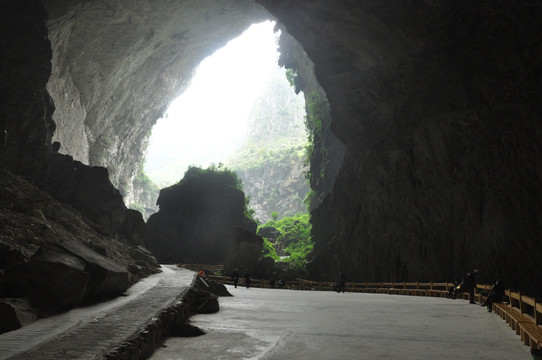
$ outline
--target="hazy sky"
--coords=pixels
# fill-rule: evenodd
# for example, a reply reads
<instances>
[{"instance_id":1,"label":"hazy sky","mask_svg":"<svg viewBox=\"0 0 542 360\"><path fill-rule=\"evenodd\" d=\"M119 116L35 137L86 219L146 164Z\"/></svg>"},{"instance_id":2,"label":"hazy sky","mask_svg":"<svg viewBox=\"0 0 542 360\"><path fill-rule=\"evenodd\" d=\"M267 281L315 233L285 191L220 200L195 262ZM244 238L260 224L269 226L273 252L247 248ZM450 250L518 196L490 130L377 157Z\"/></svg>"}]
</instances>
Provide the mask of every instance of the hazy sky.
<instances>
[{"instance_id":1,"label":"hazy sky","mask_svg":"<svg viewBox=\"0 0 542 360\"><path fill-rule=\"evenodd\" d=\"M213 163L222 162L230 156L241 142L246 132L246 121L251 105L260 93L277 62L278 57L276 36L273 32L274 23L269 21L251 26L248 30L206 59L200 64L190 86L180 97L173 101L165 115L153 128L146 156L145 171L153 181L159 185L171 184L181 179L188 165L193 164L206 167Z\"/></svg>"}]
</instances>

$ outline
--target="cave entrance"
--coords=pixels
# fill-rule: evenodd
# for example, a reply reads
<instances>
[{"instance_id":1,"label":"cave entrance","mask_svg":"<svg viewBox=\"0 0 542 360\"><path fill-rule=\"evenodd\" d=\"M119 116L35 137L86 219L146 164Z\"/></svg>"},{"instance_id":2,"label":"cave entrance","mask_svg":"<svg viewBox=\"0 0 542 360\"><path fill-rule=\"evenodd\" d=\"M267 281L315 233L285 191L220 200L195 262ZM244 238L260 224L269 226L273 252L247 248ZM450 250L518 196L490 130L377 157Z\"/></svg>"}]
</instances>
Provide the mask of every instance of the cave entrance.
<instances>
[{"instance_id":1,"label":"cave entrance","mask_svg":"<svg viewBox=\"0 0 542 360\"><path fill-rule=\"evenodd\" d=\"M158 195L158 189L174 184L180 180L189 166L207 167L212 166L224 166L236 171L242 181L245 194L250 197L250 206L254 211L254 218L263 223L272 218L280 218L306 212L304 201L309 189L304 176L307 138L305 127L305 102L303 94L295 91L287 78L286 70L278 65L279 54L277 50L279 33L274 32L275 23L270 20L254 25L200 63L188 89L171 103L165 114L153 127L145 157L144 172L138 179L150 178L156 187L147 181L144 185L149 196L138 199L140 204L130 204L131 208L144 209L148 217Z\"/></svg>"}]
</instances>

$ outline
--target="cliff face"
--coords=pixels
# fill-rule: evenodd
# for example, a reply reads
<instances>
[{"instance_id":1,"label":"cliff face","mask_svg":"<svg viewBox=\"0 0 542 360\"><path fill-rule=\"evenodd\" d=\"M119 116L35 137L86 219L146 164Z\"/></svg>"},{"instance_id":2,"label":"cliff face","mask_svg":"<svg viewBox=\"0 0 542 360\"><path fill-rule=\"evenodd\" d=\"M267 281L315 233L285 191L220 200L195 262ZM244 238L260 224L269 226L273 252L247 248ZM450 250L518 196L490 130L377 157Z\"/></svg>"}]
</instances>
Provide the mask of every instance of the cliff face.
<instances>
[{"instance_id":1,"label":"cliff face","mask_svg":"<svg viewBox=\"0 0 542 360\"><path fill-rule=\"evenodd\" d=\"M254 217L262 222L270 221L272 212L277 211L279 217L292 216L298 213L306 213L306 207L303 202L309 190L305 177L305 146L307 142L307 136L304 123L304 102L301 94L296 95L285 76L285 69L277 67L267 86L254 104L249 114L245 141L239 150L224 163L236 171L242 181L244 191L250 198L250 208L255 211Z\"/></svg>"},{"instance_id":2,"label":"cliff face","mask_svg":"<svg viewBox=\"0 0 542 360\"><path fill-rule=\"evenodd\" d=\"M535 283L540 280L542 194L540 166L541 142L542 45L540 33L541 4L533 0L514 2L477 1L459 6L450 1L386 2L373 0L332 2L323 1L258 0L302 46L314 65L315 76L328 98L331 113L329 129L346 147L346 156L329 157L323 147L321 156L312 157L311 169L322 169L328 158L338 171L335 181L312 214L313 235L316 242L311 271L314 276L333 279L341 266L352 280L447 280L478 267L481 282L502 277L509 286L536 292ZM85 151L69 148L70 138L89 143L88 161L110 165L114 183L123 187L135 172L149 127L176 93L185 86L195 65L206 55L265 14L262 8L249 1L152 1L47 1L52 53L46 40L45 15L37 0L28 12L15 1L2 2L2 40L8 50L2 54L2 126L8 129L8 142L2 156L2 164L29 176L42 162L54 128L51 118L52 105L44 86L51 70L49 59L53 56L52 77L48 86L57 106L58 137L68 151L85 160ZM60 138L65 128L70 135Z\"/></svg>"},{"instance_id":3,"label":"cliff face","mask_svg":"<svg viewBox=\"0 0 542 360\"><path fill-rule=\"evenodd\" d=\"M0 73L1 78L0 97L0 160L3 165L16 172L28 177L36 177L44 164L47 150L51 147L51 138L56 128L51 116L55 108L45 86L51 73L51 47L47 36L46 19L48 14L39 0L23 3L16 1L3 1L0 5L0 18L2 24L0 28L0 45L2 49Z\"/></svg>"},{"instance_id":4,"label":"cliff face","mask_svg":"<svg viewBox=\"0 0 542 360\"><path fill-rule=\"evenodd\" d=\"M313 213L313 231L316 247L311 270L314 275L329 279L342 268L353 278L371 280L410 280L453 279L476 267L481 270L481 280L489 281L501 277L511 286L535 291L535 282L542 277L538 263L541 253L540 243L541 175L539 169L541 131L538 122L542 104L535 99L541 95L541 41L536 29L541 11L540 4L528 1L519 4L486 2L457 6L446 1L392 4L370 1L333 3L322 1L300 3L261 1L302 45L315 64L316 76L328 95L333 118L332 130L347 147L347 154L331 193Z\"/></svg>"}]
</instances>

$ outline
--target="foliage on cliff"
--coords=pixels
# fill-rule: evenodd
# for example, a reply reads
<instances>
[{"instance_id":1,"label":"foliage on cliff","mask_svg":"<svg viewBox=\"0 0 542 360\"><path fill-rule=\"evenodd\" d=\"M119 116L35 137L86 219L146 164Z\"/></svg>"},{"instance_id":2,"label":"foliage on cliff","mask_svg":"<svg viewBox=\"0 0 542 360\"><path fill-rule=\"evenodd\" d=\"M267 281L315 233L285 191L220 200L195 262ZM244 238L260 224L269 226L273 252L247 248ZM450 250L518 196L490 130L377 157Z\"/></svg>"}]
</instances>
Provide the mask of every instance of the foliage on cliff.
<instances>
[{"instance_id":1,"label":"foliage on cliff","mask_svg":"<svg viewBox=\"0 0 542 360\"><path fill-rule=\"evenodd\" d=\"M311 225L309 221L309 214L297 214L292 217L285 217L277 221L271 220L258 228L258 233L262 234L268 230L268 233L280 233L276 238L264 238L264 245L262 252L262 257L271 257L276 261L289 263L291 267L297 270L303 270L307 260L307 256L313 248L313 244L311 238ZM287 257L282 258L279 254L283 254Z\"/></svg>"}]
</instances>

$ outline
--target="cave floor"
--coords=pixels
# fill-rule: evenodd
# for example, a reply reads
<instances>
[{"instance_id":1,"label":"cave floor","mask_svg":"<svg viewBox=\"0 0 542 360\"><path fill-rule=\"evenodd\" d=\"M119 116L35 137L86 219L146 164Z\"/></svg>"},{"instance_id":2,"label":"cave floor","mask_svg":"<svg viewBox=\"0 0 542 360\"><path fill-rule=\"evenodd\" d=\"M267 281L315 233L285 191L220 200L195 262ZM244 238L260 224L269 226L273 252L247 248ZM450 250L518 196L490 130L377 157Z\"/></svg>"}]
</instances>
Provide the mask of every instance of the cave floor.
<instances>
[{"instance_id":1,"label":"cave floor","mask_svg":"<svg viewBox=\"0 0 542 360\"><path fill-rule=\"evenodd\" d=\"M191 316L191 324L205 331L205 335L192 338L171 338L150 358L154 360L241 359L406 359L530 359L529 350L501 318L478 305L472 305L464 300L379 294L342 293L249 288L227 286L234 297L220 297L220 310L217 314Z\"/></svg>"},{"instance_id":2,"label":"cave floor","mask_svg":"<svg viewBox=\"0 0 542 360\"><path fill-rule=\"evenodd\" d=\"M162 265L162 272L148 277L129 288L124 295L108 301L89 306L77 308L67 312L47 318L41 319L23 328L0 335L0 359L96 359L103 358L115 348L124 344L152 321L160 312L173 306L190 287L196 273L169 265Z\"/></svg>"}]
</instances>

